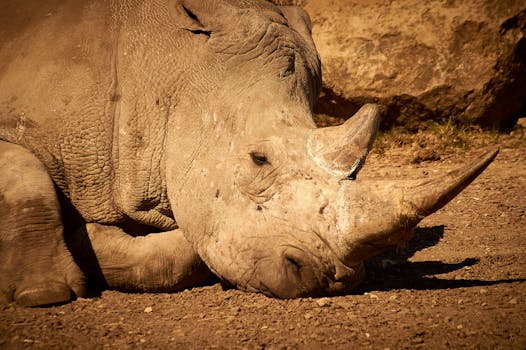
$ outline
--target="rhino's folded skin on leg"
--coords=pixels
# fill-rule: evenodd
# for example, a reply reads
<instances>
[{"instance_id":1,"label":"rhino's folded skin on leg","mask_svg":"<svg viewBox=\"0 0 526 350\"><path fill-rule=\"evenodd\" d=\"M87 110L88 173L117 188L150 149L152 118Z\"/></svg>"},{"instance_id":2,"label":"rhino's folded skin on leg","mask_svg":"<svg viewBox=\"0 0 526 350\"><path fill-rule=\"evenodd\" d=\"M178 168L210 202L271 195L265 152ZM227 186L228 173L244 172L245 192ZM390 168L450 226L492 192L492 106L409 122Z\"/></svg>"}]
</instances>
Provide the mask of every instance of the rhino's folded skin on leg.
<instances>
[{"instance_id":1,"label":"rhino's folded skin on leg","mask_svg":"<svg viewBox=\"0 0 526 350\"><path fill-rule=\"evenodd\" d=\"M22 147L6 142L0 141L0 293L0 300L9 301L14 298L22 305L30 306L52 304L68 301L76 295L81 296L85 295L85 284L84 277L66 247L62 238L63 230L58 199L51 180L43 164L32 154Z\"/></svg>"},{"instance_id":2,"label":"rhino's folded skin on leg","mask_svg":"<svg viewBox=\"0 0 526 350\"><path fill-rule=\"evenodd\" d=\"M78 264L90 280L114 289L137 292L161 292L182 290L204 281L208 276L210 272L189 243L184 237L180 230L169 231L133 237L118 227L90 223L82 226L74 234L74 243L70 246L77 259ZM90 250L94 256L89 255Z\"/></svg>"},{"instance_id":3,"label":"rhino's folded skin on leg","mask_svg":"<svg viewBox=\"0 0 526 350\"><path fill-rule=\"evenodd\" d=\"M365 105L343 125L318 129L313 121L313 107L321 87L321 62L312 39L309 16L298 6L278 7L265 0L53 1L1 1L0 81L0 301L36 305L65 302L85 293L85 284L134 291L176 291L202 281L210 270L236 288L285 298L350 292L364 277L363 260L408 237L413 226L448 202L488 166L498 151L492 151L464 169L433 180L415 181L362 179L359 173L375 138L381 116L377 105Z\"/></svg>"}]
</instances>

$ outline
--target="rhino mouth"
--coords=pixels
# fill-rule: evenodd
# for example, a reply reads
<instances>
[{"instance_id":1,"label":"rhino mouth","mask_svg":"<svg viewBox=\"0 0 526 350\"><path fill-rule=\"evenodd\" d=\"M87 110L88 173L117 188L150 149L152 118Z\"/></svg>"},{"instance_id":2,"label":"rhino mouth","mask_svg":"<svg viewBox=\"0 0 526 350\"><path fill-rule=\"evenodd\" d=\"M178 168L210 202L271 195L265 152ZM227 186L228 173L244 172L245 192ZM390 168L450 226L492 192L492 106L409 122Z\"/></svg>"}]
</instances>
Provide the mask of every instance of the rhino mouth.
<instances>
[{"instance_id":1,"label":"rhino mouth","mask_svg":"<svg viewBox=\"0 0 526 350\"><path fill-rule=\"evenodd\" d=\"M351 267L344 264L333 254L328 258L322 259L305 249L288 244L282 246L282 251L275 256L264 258L256 262L251 278L245 286L235 285L236 288L251 292L259 292L271 297L283 298L310 297L343 294L350 292L363 280L364 274L363 263Z\"/></svg>"}]
</instances>

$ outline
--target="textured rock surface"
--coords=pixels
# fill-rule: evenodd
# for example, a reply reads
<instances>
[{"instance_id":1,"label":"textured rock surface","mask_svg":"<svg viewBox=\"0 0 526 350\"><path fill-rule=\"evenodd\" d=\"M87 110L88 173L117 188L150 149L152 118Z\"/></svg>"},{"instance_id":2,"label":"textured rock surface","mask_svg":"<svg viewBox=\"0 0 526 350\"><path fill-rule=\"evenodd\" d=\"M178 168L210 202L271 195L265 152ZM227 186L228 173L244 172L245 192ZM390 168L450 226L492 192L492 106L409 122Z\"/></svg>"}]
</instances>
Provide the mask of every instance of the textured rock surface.
<instances>
[{"instance_id":1,"label":"textured rock surface","mask_svg":"<svg viewBox=\"0 0 526 350\"><path fill-rule=\"evenodd\" d=\"M383 127L401 125L409 129L416 129L425 121L432 120L445 121L450 120L464 124L475 124L507 130L511 128L518 118L526 115L526 0L468 0L427 1L411 0L398 1L344 0L311 0L300 1L312 18L314 38L323 61L324 91L316 112L339 118L346 118L365 102L376 101L387 106Z\"/></svg>"}]
</instances>

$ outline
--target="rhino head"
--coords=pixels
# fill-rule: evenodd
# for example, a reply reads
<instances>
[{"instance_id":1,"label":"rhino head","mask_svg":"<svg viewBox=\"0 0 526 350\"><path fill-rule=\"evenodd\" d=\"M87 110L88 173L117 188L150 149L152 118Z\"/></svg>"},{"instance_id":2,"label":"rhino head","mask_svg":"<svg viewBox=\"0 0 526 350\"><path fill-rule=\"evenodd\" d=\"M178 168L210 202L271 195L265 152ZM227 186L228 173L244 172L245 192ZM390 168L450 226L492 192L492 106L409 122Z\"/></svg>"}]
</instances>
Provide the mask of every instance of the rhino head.
<instances>
[{"instance_id":1,"label":"rhino head","mask_svg":"<svg viewBox=\"0 0 526 350\"><path fill-rule=\"evenodd\" d=\"M165 151L167 192L177 223L209 268L218 276L237 288L285 298L346 292L354 288L364 277L364 260L405 239L421 219L442 207L474 179L496 156L497 151L490 152L466 167L437 178L418 181L361 179L358 175L378 129L380 114L376 105L365 105L343 125L317 129L312 118L312 107L321 83L320 62L310 34L309 21L300 9L281 8L262 2L227 2L179 1L176 12L189 36L201 44L196 50L196 74L206 83L192 89L192 80L184 84L193 98L182 99L174 106L169 124ZM243 18L243 21L228 21L227 18Z\"/></svg>"}]
</instances>

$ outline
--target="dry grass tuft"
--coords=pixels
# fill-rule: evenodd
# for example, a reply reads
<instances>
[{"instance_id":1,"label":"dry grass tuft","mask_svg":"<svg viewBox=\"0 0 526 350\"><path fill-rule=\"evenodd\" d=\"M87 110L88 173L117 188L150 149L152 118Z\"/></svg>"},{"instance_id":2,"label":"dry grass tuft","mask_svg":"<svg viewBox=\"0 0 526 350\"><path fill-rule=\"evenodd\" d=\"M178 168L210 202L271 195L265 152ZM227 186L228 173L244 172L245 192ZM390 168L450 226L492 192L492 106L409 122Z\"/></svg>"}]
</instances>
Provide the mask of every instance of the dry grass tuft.
<instances>
[{"instance_id":1,"label":"dry grass tuft","mask_svg":"<svg viewBox=\"0 0 526 350\"><path fill-rule=\"evenodd\" d=\"M526 128L519 123L510 134L501 133L494 131L484 130L477 126L457 126L451 121L444 123L431 122L426 129L413 133L398 129L392 129L386 132L381 132L375 142L371 154L381 157L391 156L393 154L405 154L410 163L420 163L426 161L436 161L448 156L464 153L468 150L484 148L490 146L503 144L507 147L513 147L518 144L526 142Z\"/></svg>"},{"instance_id":2,"label":"dry grass tuft","mask_svg":"<svg viewBox=\"0 0 526 350\"><path fill-rule=\"evenodd\" d=\"M451 119L445 122L437 122L431 121L424 127L416 133L407 131L403 128L394 128L387 131L380 132L371 151L371 157L378 158L392 158L403 163L417 164L423 162L429 162L441 160L455 156L463 156L469 151L475 151L491 146L498 145L502 148L518 148L526 146L526 117L520 119L510 134L489 130L485 130L476 125L458 125ZM342 124L344 119L333 117L323 114L313 116L318 127L324 127Z\"/></svg>"}]
</instances>

